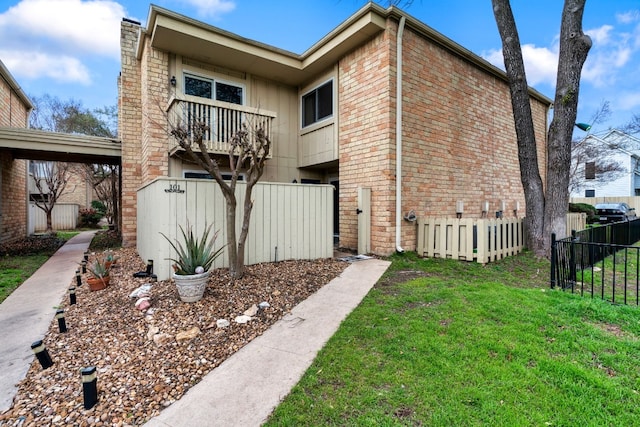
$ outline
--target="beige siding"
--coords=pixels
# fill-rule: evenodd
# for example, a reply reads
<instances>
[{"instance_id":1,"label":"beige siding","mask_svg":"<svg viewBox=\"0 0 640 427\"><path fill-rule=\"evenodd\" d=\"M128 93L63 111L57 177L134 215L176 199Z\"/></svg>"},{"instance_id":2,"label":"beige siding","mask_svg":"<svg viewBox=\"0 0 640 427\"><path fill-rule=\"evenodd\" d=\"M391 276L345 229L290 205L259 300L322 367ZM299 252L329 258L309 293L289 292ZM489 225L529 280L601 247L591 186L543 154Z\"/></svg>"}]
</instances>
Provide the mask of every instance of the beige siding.
<instances>
[{"instance_id":1,"label":"beige siding","mask_svg":"<svg viewBox=\"0 0 640 427\"><path fill-rule=\"evenodd\" d=\"M299 165L302 167L312 166L338 160L338 149L335 136L335 127L333 123L315 128L311 131L303 133L300 138L299 151Z\"/></svg>"},{"instance_id":2,"label":"beige siding","mask_svg":"<svg viewBox=\"0 0 640 427\"><path fill-rule=\"evenodd\" d=\"M55 230L72 230L76 228L79 211L79 206L76 204L67 204L57 203L54 207L52 213L52 228ZM46 231L46 215L44 211L36 206L34 203L30 203L30 214L29 234Z\"/></svg>"},{"instance_id":3,"label":"beige siding","mask_svg":"<svg viewBox=\"0 0 640 427\"><path fill-rule=\"evenodd\" d=\"M333 253L332 231L333 187L326 185L305 185L261 183L254 188L252 196L254 204L246 250L246 263L251 264L289 259L314 259L331 257ZM226 219L224 199L217 183L205 180L160 178L141 189L138 194L138 228L137 247L139 255L145 260L154 259L154 271L161 281L170 277L170 262L167 258L172 257L170 244L160 235L161 231L174 240L180 234L179 225L191 224L199 234L207 224L214 224L213 229L219 230L218 245L226 243ZM239 182L237 190L238 201L237 230L241 226L245 185ZM216 262L214 268L228 266L228 256L225 252Z\"/></svg>"}]
</instances>

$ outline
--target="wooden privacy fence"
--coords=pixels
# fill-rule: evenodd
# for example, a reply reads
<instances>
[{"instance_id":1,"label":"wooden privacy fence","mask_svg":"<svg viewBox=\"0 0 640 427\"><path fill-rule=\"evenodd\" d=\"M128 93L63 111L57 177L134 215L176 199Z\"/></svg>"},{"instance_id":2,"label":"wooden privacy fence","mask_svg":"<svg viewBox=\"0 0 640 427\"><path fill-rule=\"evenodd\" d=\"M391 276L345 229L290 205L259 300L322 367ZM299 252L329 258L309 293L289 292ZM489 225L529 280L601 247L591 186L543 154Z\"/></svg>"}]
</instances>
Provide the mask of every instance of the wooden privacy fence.
<instances>
[{"instance_id":1,"label":"wooden privacy fence","mask_svg":"<svg viewBox=\"0 0 640 427\"><path fill-rule=\"evenodd\" d=\"M72 230L76 228L79 211L79 206L76 204L67 204L57 203L52 210L52 228L55 230ZM46 231L46 215L44 211L36 206L35 203L29 203L29 234Z\"/></svg>"},{"instance_id":2,"label":"wooden privacy fence","mask_svg":"<svg viewBox=\"0 0 640 427\"><path fill-rule=\"evenodd\" d=\"M524 247L524 218L486 219L419 218L418 223L418 234L417 251L419 256L438 258L449 258L470 261L475 261L483 264L516 254L522 251ZM571 230L582 230L586 228L586 213L568 213L566 219L567 236L571 234Z\"/></svg>"},{"instance_id":3,"label":"wooden privacy fence","mask_svg":"<svg viewBox=\"0 0 640 427\"><path fill-rule=\"evenodd\" d=\"M253 207L245 255L246 265L290 259L306 259L329 258L333 256L333 186L277 183L259 183L254 188L252 196ZM171 276L171 262L167 258L176 257L168 242L160 235L161 231L173 240L180 235L179 226L190 224L198 236L208 224L213 224L213 230L219 230L216 247L226 244L226 222L225 201L219 186L213 180L158 178L142 188L138 192L137 229L137 251L144 261L154 259L154 272L161 281ZM246 184L238 182L236 190L237 203L236 230L239 237L244 211L243 207ZM228 267L228 255L225 249L212 268Z\"/></svg>"},{"instance_id":4,"label":"wooden privacy fence","mask_svg":"<svg viewBox=\"0 0 640 427\"><path fill-rule=\"evenodd\" d=\"M519 218L499 219L457 219L419 218L418 223L418 236L417 251L419 256L437 258L447 258L478 262L483 264L512 255L519 253L524 248L523 237L523 220Z\"/></svg>"}]
</instances>

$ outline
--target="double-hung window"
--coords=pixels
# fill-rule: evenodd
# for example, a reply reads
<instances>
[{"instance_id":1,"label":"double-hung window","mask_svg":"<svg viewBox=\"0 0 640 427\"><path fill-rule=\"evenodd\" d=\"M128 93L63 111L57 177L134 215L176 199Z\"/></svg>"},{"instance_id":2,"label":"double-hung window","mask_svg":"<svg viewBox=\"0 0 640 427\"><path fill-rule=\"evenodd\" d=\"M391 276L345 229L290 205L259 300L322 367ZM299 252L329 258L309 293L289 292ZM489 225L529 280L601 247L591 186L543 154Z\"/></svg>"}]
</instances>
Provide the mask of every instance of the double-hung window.
<instances>
[{"instance_id":1,"label":"double-hung window","mask_svg":"<svg viewBox=\"0 0 640 427\"><path fill-rule=\"evenodd\" d=\"M244 94L243 87L238 85L186 74L185 77L185 94L205 98L232 103L242 105L244 104Z\"/></svg>"},{"instance_id":2,"label":"double-hung window","mask_svg":"<svg viewBox=\"0 0 640 427\"><path fill-rule=\"evenodd\" d=\"M302 127L305 127L332 116L333 114L333 80L331 80L306 93L302 97Z\"/></svg>"}]
</instances>

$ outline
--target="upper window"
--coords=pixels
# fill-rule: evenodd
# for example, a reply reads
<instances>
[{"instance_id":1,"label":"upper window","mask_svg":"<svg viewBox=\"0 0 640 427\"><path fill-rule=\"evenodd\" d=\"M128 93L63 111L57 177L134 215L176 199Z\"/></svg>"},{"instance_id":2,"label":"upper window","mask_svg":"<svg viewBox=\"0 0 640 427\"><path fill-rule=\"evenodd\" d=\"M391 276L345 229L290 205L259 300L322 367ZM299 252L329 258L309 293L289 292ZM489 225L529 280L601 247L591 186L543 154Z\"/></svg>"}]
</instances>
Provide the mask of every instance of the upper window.
<instances>
[{"instance_id":1,"label":"upper window","mask_svg":"<svg viewBox=\"0 0 640 427\"><path fill-rule=\"evenodd\" d=\"M302 96L302 126L305 127L331 116L333 113L333 81L329 81Z\"/></svg>"},{"instance_id":2,"label":"upper window","mask_svg":"<svg viewBox=\"0 0 640 427\"><path fill-rule=\"evenodd\" d=\"M595 162L586 162L585 165L585 179L591 180L596 178L596 166Z\"/></svg>"},{"instance_id":3,"label":"upper window","mask_svg":"<svg viewBox=\"0 0 640 427\"><path fill-rule=\"evenodd\" d=\"M243 105L243 87L210 79L203 78L190 75L185 75L185 94L195 96L227 102L236 104Z\"/></svg>"}]
</instances>

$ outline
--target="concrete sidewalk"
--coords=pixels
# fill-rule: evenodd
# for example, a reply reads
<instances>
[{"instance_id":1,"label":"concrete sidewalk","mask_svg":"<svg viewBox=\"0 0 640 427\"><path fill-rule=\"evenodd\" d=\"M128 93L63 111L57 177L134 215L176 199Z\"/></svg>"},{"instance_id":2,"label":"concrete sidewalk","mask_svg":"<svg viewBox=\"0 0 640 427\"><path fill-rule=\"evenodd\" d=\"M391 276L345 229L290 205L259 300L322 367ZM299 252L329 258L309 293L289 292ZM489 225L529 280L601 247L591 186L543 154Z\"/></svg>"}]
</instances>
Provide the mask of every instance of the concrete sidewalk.
<instances>
[{"instance_id":1,"label":"concrete sidewalk","mask_svg":"<svg viewBox=\"0 0 640 427\"><path fill-rule=\"evenodd\" d=\"M95 231L85 231L73 237L52 256L47 262L0 304L0 413L9 409L17 390L16 384L24 378L34 357L31 347L32 343L44 338L55 316L56 306L60 304L75 276L75 272L79 267L77 263L82 261L84 253L89 246Z\"/></svg>"},{"instance_id":2,"label":"concrete sidewalk","mask_svg":"<svg viewBox=\"0 0 640 427\"><path fill-rule=\"evenodd\" d=\"M148 427L235 426L260 426L299 380L314 359L318 352L335 332L343 320L360 302L388 267L389 262L375 259L354 262L342 274L297 306L287 315L259 337L253 340L207 375L181 398L144 425Z\"/></svg>"}]
</instances>

